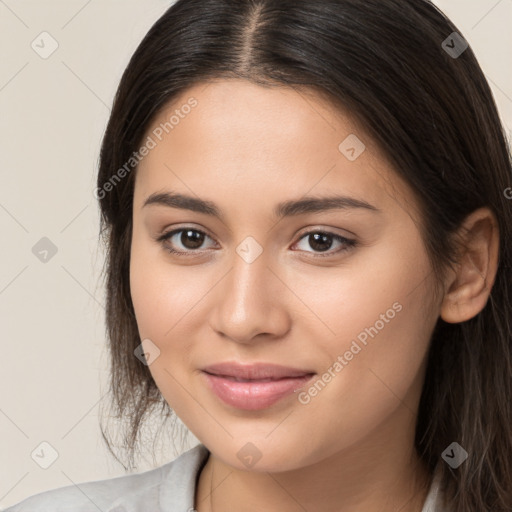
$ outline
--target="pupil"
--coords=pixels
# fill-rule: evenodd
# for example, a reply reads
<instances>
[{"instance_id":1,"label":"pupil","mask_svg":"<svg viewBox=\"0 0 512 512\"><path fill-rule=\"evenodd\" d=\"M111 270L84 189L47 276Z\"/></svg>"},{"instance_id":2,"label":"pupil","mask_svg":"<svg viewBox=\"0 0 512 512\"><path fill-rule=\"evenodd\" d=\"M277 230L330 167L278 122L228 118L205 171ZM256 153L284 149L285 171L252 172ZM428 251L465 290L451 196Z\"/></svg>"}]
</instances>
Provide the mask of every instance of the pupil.
<instances>
[{"instance_id":1,"label":"pupil","mask_svg":"<svg viewBox=\"0 0 512 512\"><path fill-rule=\"evenodd\" d=\"M193 230L186 230L182 232L181 241L182 244L189 249L195 249L201 246L203 242L204 235L203 234ZM188 241L192 240L191 245Z\"/></svg>"},{"instance_id":2,"label":"pupil","mask_svg":"<svg viewBox=\"0 0 512 512\"><path fill-rule=\"evenodd\" d=\"M314 233L309 236L310 242L311 247L319 251L328 250L332 244L330 240L331 235L319 233ZM328 248L321 245L328 242Z\"/></svg>"}]
</instances>

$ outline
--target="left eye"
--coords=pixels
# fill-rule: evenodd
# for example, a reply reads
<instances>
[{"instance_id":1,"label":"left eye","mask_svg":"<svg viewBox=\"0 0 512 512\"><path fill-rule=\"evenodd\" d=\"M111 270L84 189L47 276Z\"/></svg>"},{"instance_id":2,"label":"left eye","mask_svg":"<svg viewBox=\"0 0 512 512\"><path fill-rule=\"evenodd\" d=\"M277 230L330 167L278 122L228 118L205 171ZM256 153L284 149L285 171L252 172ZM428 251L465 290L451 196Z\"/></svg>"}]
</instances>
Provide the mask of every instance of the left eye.
<instances>
[{"instance_id":1,"label":"left eye","mask_svg":"<svg viewBox=\"0 0 512 512\"><path fill-rule=\"evenodd\" d=\"M167 251L174 254L189 256L196 252L198 252L206 237L212 239L205 233L197 229L183 228L166 233L159 237L157 241L161 242ZM317 252L324 253L330 249L334 241L338 242L342 247L335 251L330 251L326 256L346 251L355 246L357 241L349 239L333 233L322 231L311 231L302 235L299 241L294 245L297 245L304 240ZM177 241L181 244L185 250L175 249ZM317 254L317 256L324 256L324 254ZM171 244L165 243L170 241ZM304 249L307 252L311 252Z\"/></svg>"},{"instance_id":2,"label":"left eye","mask_svg":"<svg viewBox=\"0 0 512 512\"><path fill-rule=\"evenodd\" d=\"M333 233L321 231L311 231L306 233L301 237L300 241L307 240L307 243L313 248L323 253L329 250L332 246L333 240L341 244L341 248L335 251L332 251L325 255L326 256L346 251L355 246L356 245L356 241L352 239L348 239L339 235ZM317 256L325 256L322 254L317 254Z\"/></svg>"}]
</instances>

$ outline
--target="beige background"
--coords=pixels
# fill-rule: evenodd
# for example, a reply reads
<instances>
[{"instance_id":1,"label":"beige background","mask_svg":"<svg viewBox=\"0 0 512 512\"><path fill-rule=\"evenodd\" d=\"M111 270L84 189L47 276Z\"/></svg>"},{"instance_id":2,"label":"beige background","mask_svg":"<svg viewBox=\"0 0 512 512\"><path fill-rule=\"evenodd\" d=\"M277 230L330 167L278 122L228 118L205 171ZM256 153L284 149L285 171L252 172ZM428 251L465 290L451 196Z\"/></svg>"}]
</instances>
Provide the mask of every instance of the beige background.
<instances>
[{"instance_id":1,"label":"beige background","mask_svg":"<svg viewBox=\"0 0 512 512\"><path fill-rule=\"evenodd\" d=\"M0 0L0 153L1 157L0 220L1 237L0 298L2 349L0 372L0 509L38 492L71 484L121 475L124 470L106 453L98 427L99 404L107 388L107 360L105 347L103 307L104 295L98 279L103 257L97 245L98 213L93 194L99 147L117 84L129 58L148 29L171 3L163 0L68 0L56 1ZM438 4L452 19L473 48L489 80L509 135L512 127L512 0L437 0ZM30 46L42 31L48 31L60 46L48 59L42 59ZM58 250L45 264L32 253L32 248L42 237L48 237ZM47 458L49 450L38 445L45 440L58 452L58 457L48 469L42 469L31 457L33 450ZM156 464L162 464L178 455L167 442L157 453ZM150 456L139 470L151 468ZM188 447L198 441L189 435Z\"/></svg>"}]
</instances>

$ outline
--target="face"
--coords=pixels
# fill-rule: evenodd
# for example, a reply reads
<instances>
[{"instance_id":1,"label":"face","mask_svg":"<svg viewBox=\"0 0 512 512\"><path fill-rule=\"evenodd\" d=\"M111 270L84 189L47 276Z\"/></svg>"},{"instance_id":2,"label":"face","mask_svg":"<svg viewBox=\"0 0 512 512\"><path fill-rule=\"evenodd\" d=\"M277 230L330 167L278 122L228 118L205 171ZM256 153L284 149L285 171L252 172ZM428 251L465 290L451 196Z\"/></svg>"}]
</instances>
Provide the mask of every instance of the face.
<instances>
[{"instance_id":1,"label":"face","mask_svg":"<svg viewBox=\"0 0 512 512\"><path fill-rule=\"evenodd\" d=\"M149 355L151 375L170 406L200 441L227 464L244 470L244 455L262 456L257 470L276 471L303 467L355 446L366 439L383 437L412 424L422 385L425 357L437 314L426 307L432 299L432 273L420 235L414 197L375 145L351 117L338 111L318 96L288 88L265 88L240 80L223 80L194 86L160 113L146 134L149 150L137 169L133 207L133 230L130 267L131 292L141 339ZM204 369L225 362L243 366L264 363L287 367L270 382L261 380L270 374L246 374L246 382L235 382L234 378L208 375ZM170 194L190 196L190 201L171 200ZM227 375L234 370L225 368L215 373ZM344 197L346 202L325 200Z\"/></svg>"}]
</instances>

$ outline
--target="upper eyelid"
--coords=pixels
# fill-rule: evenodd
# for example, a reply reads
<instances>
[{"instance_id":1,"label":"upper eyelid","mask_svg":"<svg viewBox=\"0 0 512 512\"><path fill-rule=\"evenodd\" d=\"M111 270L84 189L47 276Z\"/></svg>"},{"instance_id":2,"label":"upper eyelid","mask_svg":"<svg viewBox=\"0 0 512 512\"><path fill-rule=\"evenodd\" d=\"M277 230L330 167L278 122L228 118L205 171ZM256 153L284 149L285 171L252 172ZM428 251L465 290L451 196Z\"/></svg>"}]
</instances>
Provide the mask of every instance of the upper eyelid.
<instances>
[{"instance_id":1,"label":"upper eyelid","mask_svg":"<svg viewBox=\"0 0 512 512\"><path fill-rule=\"evenodd\" d=\"M168 231L164 231L162 234L157 236L157 240L161 240L160 241L168 239L180 232L188 230L198 232L203 234L207 236L213 240L215 240L213 236L211 236L208 232L201 228L196 228L192 226L185 226L183 227L174 228Z\"/></svg>"},{"instance_id":2,"label":"upper eyelid","mask_svg":"<svg viewBox=\"0 0 512 512\"><path fill-rule=\"evenodd\" d=\"M213 239L215 238L207 231L203 228L197 228L188 224L187 226L179 227L171 229L172 230L162 232L158 237L160 239L179 232L187 230L196 231L204 234L208 236ZM303 229L305 230L300 232L296 235L301 237L307 234L314 232L319 232L339 236L343 238L350 239L350 236L356 236L352 235L346 236L342 234L337 233L332 230L336 228L321 228L309 227Z\"/></svg>"}]
</instances>

